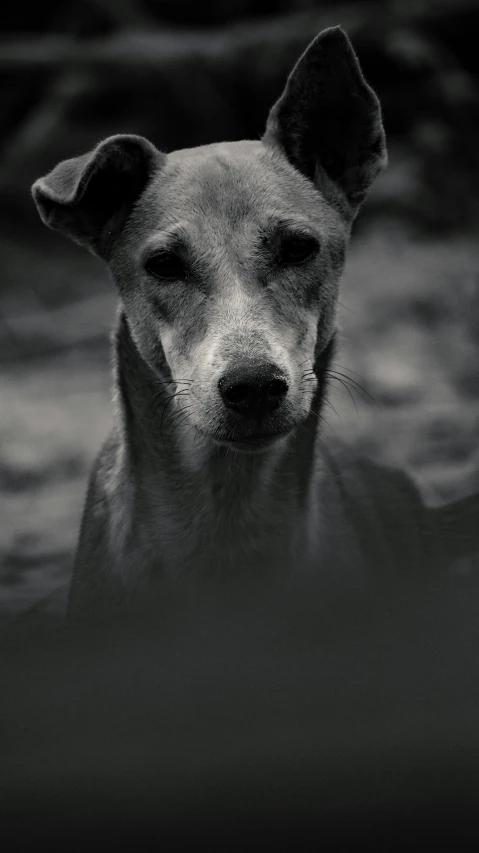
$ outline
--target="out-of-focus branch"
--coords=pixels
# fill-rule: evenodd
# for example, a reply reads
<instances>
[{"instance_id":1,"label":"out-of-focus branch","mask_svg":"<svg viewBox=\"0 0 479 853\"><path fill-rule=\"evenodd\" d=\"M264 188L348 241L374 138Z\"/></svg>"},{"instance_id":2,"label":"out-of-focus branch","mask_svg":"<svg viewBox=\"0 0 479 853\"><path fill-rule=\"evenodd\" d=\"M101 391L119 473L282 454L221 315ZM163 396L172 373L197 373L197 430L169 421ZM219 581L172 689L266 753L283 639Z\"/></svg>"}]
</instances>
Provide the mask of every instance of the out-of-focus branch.
<instances>
[{"instance_id":1,"label":"out-of-focus branch","mask_svg":"<svg viewBox=\"0 0 479 853\"><path fill-rule=\"evenodd\" d=\"M87 0L87 5L98 11L105 17L116 27L120 29L127 29L154 26L157 24L156 20L138 0Z\"/></svg>"},{"instance_id":2,"label":"out-of-focus branch","mask_svg":"<svg viewBox=\"0 0 479 853\"><path fill-rule=\"evenodd\" d=\"M59 34L54 36L26 37L12 41L0 40L0 72L6 72L41 70L46 69L51 70L66 62L75 46L76 40L69 36Z\"/></svg>"}]
</instances>

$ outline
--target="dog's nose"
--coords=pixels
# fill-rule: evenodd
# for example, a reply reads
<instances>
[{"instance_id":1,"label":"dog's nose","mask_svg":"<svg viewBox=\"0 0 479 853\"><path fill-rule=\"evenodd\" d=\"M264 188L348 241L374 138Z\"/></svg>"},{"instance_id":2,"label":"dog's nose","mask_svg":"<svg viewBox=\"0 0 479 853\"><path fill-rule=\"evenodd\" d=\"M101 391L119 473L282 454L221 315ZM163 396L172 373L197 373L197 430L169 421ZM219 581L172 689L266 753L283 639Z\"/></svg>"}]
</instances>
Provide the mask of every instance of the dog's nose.
<instances>
[{"instance_id":1,"label":"dog's nose","mask_svg":"<svg viewBox=\"0 0 479 853\"><path fill-rule=\"evenodd\" d=\"M225 406L247 417L256 418L261 418L277 409L287 394L288 386L281 371L273 364L268 363L260 365L238 365L220 379L218 385L221 396Z\"/></svg>"}]
</instances>

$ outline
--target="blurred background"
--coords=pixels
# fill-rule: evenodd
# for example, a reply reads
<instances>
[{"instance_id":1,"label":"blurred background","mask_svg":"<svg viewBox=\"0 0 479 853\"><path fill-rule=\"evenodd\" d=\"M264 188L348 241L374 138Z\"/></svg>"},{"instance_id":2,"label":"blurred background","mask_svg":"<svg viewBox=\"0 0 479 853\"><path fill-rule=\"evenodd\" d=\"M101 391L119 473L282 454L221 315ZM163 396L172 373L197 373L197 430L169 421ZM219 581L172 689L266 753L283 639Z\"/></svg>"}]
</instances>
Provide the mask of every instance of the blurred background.
<instances>
[{"instance_id":1,"label":"blurred background","mask_svg":"<svg viewBox=\"0 0 479 853\"><path fill-rule=\"evenodd\" d=\"M408 467L429 501L438 503L479 491L479 241L479 6L475 0L343 0L210 0L209 4L187 0L18 0L2 8L0 51L0 496L0 615L29 614L2 633L0 804L2 835L17 850L56 837L62 850L78 839L104 841L103 849L136 849L140 836L162 826L182 835L208 833L263 846L265 834L296 849L311 828L325 849L386 850L460 849L471 820L477 824L479 765L477 662L477 590L460 583L440 591L370 602L356 592L340 604L318 595L295 601L289 596L268 614L260 601L248 613L187 609L182 618L154 602L147 637L125 632L123 623L109 640L87 628L81 644L64 627L23 643L21 631L34 612L47 614L51 592L67 588L90 464L111 424L109 338L117 301L103 264L41 225L30 196L30 184L64 158L85 152L101 138L119 132L144 134L165 151L224 139L257 138L296 58L322 28L340 23L349 34L367 77L382 99L391 165L376 183L356 223L341 294L339 366L350 379L349 392L333 386L325 430L356 443L376 458ZM444 848L445 822L456 818Z\"/></svg>"},{"instance_id":2,"label":"blurred background","mask_svg":"<svg viewBox=\"0 0 479 853\"><path fill-rule=\"evenodd\" d=\"M342 387L330 390L337 415L329 410L325 429L356 442L375 457L409 467L429 500L439 502L479 490L479 246L476 238L479 219L479 5L473 0L387 0L383 2L308 0L99 0L44 0L37 4L20 0L2 9L0 52L1 111L0 116L0 377L1 603L5 612L19 613L68 581L89 468L110 424L109 330L114 319L115 292L102 263L41 225L30 196L30 184L64 158L82 153L104 136L121 132L143 134L165 151L216 141L260 137L270 106L279 95L294 61L321 28L341 23L351 37L366 76L381 98L389 143L390 167L377 181L356 224L341 296L341 351L337 360L349 377L354 403Z\"/></svg>"}]
</instances>

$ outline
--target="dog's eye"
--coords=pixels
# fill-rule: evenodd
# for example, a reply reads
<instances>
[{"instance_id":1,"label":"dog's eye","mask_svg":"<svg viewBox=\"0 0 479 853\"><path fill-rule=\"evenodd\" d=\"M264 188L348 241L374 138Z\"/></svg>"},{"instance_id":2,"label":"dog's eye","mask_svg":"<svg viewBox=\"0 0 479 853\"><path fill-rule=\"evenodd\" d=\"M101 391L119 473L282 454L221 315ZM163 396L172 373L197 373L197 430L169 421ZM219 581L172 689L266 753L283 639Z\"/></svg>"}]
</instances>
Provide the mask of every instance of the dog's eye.
<instances>
[{"instance_id":1,"label":"dog's eye","mask_svg":"<svg viewBox=\"0 0 479 853\"><path fill-rule=\"evenodd\" d=\"M158 279L167 280L180 280L185 278L186 272L184 263L178 255L172 252L164 251L155 255L146 262L145 267L146 271Z\"/></svg>"},{"instance_id":2,"label":"dog's eye","mask_svg":"<svg viewBox=\"0 0 479 853\"><path fill-rule=\"evenodd\" d=\"M315 255L319 249L319 245L316 239L311 236L302 236L293 235L283 238L279 250L279 262L283 264L301 264Z\"/></svg>"}]
</instances>

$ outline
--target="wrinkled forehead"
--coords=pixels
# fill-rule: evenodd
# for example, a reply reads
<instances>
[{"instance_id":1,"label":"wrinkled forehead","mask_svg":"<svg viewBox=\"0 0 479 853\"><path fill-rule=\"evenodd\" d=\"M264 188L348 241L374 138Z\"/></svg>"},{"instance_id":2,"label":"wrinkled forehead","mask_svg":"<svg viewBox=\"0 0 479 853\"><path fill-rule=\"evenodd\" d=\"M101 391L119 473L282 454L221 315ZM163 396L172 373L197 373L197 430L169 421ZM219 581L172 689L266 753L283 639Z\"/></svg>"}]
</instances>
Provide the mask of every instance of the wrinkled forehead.
<instances>
[{"instance_id":1,"label":"wrinkled forehead","mask_svg":"<svg viewBox=\"0 0 479 853\"><path fill-rule=\"evenodd\" d=\"M279 153L267 148L260 142L235 142L211 145L175 152L169 155L163 168L154 178L142 199L140 209L135 212L135 219L142 232L166 234L200 243L209 238L223 239L243 232L274 228L275 223L285 226L309 227L318 232L318 237L339 236L343 226L338 215L322 197L318 190L286 161Z\"/></svg>"}]
</instances>

